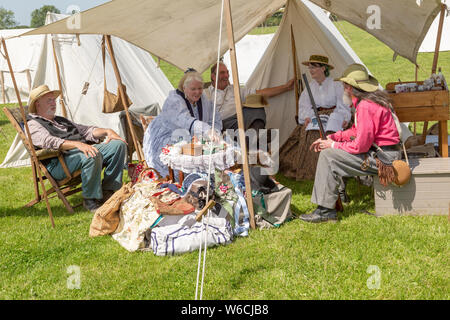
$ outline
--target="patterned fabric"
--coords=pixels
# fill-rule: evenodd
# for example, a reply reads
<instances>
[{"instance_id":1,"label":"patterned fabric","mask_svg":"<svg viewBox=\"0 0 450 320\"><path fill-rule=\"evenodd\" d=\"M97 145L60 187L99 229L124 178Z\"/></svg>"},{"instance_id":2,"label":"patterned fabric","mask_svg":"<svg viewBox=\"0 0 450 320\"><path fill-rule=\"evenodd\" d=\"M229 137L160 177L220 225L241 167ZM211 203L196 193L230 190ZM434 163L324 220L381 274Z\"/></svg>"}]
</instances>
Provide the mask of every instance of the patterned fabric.
<instances>
[{"instance_id":1,"label":"patterned fabric","mask_svg":"<svg viewBox=\"0 0 450 320\"><path fill-rule=\"evenodd\" d=\"M161 201L166 202L179 198L179 195L167 189L158 189L158 182L152 181L134 184L133 188L135 192L130 198L122 203L120 211L120 223L112 237L122 245L126 249L131 252L144 248L144 242L145 232L160 221L162 217L157 211L149 197L157 193L161 193L158 197Z\"/></svg>"},{"instance_id":2,"label":"patterned fabric","mask_svg":"<svg viewBox=\"0 0 450 320\"><path fill-rule=\"evenodd\" d=\"M285 143L280 149L279 162L279 171L288 178L296 179L297 181L304 180L313 180L315 176L316 168L320 153L309 149L311 144L320 137L319 131L313 130L306 131L304 125L298 125ZM326 114L330 114L334 110L324 110L319 111L319 115Z\"/></svg>"}]
</instances>

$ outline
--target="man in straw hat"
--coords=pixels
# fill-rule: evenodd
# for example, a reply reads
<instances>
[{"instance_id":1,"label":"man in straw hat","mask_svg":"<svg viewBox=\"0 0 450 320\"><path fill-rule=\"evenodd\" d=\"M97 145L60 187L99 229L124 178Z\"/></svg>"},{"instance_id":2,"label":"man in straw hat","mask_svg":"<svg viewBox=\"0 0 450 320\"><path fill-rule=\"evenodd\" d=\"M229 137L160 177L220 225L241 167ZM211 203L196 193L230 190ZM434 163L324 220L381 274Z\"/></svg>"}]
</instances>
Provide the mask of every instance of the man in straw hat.
<instances>
[{"instance_id":1,"label":"man in straw hat","mask_svg":"<svg viewBox=\"0 0 450 320\"><path fill-rule=\"evenodd\" d=\"M70 173L81 169L83 205L87 210L93 212L111 195L122 186L122 178L126 146L126 142L113 130L77 124L63 117L56 116L56 99L61 93L57 90L50 90L47 85L41 85L31 91L28 105L30 114L27 119L33 144L38 148L60 150L64 152L64 158ZM66 177L62 167L57 158L49 159L45 165L54 179L61 180ZM102 183L101 176L102 170L105 165L104 179ZM100 139L106 137L104 142L100 144Z\"/></svg>"},{"instance_id":2,"label":"man in straw hat","mask_svg":"<svg viewBox=\"0 0 450 320\"><path fill-rule=\"evenodd\" d=\"M351 64L338 80L343 82L346 99L350 101L356 109L354 125L349 129L328 135L326 139L317 139L310 147L316 152L320 152L315 178L311 201L319 206L310 214L301 216L302 220L309 222L322 222L337 219L335 204L338 198L338 187L342 177L347 177L371 175L375 175L385 171L372 148L373 144L378 145L388 157L394 160L401 158L401 153L399 133L390 102L386 93L380 90L378 81L370 75L364 66L359 64Z\"/></svg>"}]
</instances>

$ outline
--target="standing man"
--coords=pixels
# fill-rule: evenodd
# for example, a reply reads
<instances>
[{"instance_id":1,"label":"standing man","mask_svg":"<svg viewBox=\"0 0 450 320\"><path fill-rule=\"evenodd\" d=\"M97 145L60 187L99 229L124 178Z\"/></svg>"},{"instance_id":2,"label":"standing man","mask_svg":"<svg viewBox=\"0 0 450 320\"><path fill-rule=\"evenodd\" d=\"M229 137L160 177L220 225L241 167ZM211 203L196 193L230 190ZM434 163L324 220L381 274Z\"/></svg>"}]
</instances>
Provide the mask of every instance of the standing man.
<instances>
[{"instance_id":1,"label":"standing man","mask_svg":"<svg viewBox=\"0 0 450 320\"><path fill-rule=\"evenodd\" d=\"M81 168L83 204L84 208L93 212L117 190L121 188L126 147L126 143L117 133L112 130L77 124L63 117L56 116L56 99L61 93L57 90L50 90L47 85L42 85L30 91L28 124L30 131L33 145L38 148L59 150L64 153L64 159L71 174ZM52 158L44 165L55 180L63 180L66 176L57 158ZM103 183L100 177L104 166L105 167ZM106 137L104 142L100 144L100 138Z\"/></svg>"}]
</instances>

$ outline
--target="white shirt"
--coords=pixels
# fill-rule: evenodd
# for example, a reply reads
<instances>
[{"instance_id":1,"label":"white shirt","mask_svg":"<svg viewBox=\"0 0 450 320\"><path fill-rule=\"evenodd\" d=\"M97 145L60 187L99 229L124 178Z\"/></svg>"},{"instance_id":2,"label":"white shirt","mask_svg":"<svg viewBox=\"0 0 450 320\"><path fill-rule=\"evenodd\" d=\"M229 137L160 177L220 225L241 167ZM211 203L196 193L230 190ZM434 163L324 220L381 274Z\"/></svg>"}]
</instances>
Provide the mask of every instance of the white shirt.
<instances>
[{"instance_id":1,"label":"white shirt","mask_svg":"<svg viewBox=\"0 0 450 320\"><path fill-rule=\"evenodd\" d=\"M314 80L309 83L312 94L317 107L326 108L330 108L336 105L336 108L330 116L325 131L335 131L342 130L342 125L343 121L349 122L351 117L351 111L349 105L344 104L342 97L343 97L344 89L343 84L339 81L334 81L332 78L328 77L320 84ZM299 124L304 124L305 118L315 118L315 116L306 87L301 94L299 101L299 113L298 120Z\"/></svg>"},{"instance_id":2,"label":"white shirt","mask_svg":"<svg viewBox=\"0 0 450 320\"><path fill-rule=\"evenodd\" d=\"M218 89L217 92L216 106L222 120L224 120L235 115L236 113L236 109L234 91L233 85L229 85L223 90ZM251 94L255 94L257 89L242 87L244 88L240 88L241 100L244 101L247 96ZM214 103L215 93L215 89L211 84L206 91L206 93L211 102Z\"/></svg>"}]
</instances>

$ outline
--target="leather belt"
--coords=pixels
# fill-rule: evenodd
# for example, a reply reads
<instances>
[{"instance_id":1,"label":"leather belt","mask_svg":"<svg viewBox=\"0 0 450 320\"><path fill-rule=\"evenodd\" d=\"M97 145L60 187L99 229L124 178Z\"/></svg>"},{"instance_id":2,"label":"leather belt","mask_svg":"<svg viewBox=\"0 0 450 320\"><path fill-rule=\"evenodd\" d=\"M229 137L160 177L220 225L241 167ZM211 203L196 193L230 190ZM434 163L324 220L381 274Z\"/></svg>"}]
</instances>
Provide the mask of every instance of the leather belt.
<instances>
[{"instance_id":1,"label":"leather belt","mask_svg":"<svg viewBox=\"0 0 450 320\"><path fill-rule=\"evenodd\" d=\"M317 110L319 111L328 110L332 110L336 108L336 106L333 106L328 108L322 107L318 107Z\"/></svg>"}]
</instances>

